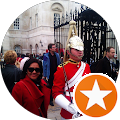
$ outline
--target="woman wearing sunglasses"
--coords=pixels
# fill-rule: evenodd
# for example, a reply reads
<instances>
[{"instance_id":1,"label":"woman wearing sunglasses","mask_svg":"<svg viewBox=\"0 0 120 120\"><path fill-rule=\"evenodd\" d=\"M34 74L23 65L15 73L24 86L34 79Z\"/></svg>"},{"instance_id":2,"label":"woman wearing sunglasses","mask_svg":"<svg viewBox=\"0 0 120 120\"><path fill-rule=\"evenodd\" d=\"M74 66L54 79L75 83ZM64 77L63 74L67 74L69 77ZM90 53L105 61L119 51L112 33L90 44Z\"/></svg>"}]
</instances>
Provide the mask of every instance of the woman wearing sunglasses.
<instances>
[{"instance_id":1,"label":"woman wearing sunglasses","mask_svg":"<svg viewBox=\"0 0 120 120\"><path fill-rule=\"evenodd\" d=\"M36 59L32 58L34 59L30 59L25 62L22 73L22 78L14 87L12 91L12 95L19 104L29 111L39 116L47 118L47 111L50 100L49 96L51 91L47 86L47 83L42 79L42 71L43 71L42 67L42 63Z\"/></svg>"}]
</instances>

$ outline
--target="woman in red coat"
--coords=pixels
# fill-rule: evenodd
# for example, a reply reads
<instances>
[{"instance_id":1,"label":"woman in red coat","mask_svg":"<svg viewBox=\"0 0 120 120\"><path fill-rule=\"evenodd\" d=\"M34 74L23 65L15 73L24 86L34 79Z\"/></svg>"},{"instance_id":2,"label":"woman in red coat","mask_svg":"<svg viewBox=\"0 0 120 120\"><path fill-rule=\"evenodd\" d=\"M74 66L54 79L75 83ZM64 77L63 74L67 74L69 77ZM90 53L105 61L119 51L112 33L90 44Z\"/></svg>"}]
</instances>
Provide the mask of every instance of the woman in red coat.
<instances>
[{"instance_id":1,"label":"woman in red coat","mask_svg":"<svg viewBox=\"0 0 120 120\"><path fill-rule=\"evenodd\" d=\"M42 79L42 63L36 59L29 59L29 60L25 62L25 64L23 68L22 76L23 80L22 78L14 87L12 91L12 95L17 102L26 109L31 112L37 115L42 117L47 118L47 111L50 100L49 96L51 91L47 86L47 83Z\"/></svg>"}]
</instances>

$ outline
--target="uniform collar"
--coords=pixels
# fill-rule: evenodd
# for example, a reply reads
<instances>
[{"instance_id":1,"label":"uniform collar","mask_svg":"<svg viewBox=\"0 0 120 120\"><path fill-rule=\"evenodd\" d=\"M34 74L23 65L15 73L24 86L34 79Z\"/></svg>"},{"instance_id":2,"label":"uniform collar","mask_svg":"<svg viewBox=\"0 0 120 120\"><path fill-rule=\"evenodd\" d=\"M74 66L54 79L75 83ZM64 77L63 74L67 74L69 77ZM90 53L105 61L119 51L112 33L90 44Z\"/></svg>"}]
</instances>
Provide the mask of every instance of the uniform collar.
<instances>
[{"instance_id":1,"label":"uniform collar","mask_svg":"<svg viewBox=\"0 0 120 120\"><path fill-rule=\"evenodd\" d=\"M81 65L81 61L79 61L79 62L74 60L70 58L68 61L71 63L76 65L78 69Z\"/></svg>"},{"instance_id":2,"label":"uniform collar","mask_svg":"<svg viewBox=\"0 0 120 120\"><path fill-rule=\"evenodd\" d=\"M71 63L75 64L79 64L80 62L79 60L79 62L74 60L70 58L68 61Z\"/></svg>"}]
</instances>

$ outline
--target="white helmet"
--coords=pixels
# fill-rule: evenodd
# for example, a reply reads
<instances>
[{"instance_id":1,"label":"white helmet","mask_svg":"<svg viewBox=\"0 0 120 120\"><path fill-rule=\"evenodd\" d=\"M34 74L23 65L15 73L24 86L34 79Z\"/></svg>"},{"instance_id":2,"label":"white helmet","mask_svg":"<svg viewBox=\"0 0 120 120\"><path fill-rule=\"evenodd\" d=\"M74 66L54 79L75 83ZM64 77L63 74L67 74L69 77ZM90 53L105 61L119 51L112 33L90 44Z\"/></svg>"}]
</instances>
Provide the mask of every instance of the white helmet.
<instances>
[{"instance_id":1,"label":"white helmet","mask_svg":"<svg viewBox=\"0 0 120 120\"><path fill-rule=\"evenodd\" d=\"M76 36L74 36L69 39L69 43L67 45L67 50L71 50L69 49L72 48L82 51L84 50L84 45L82 39L75 35Z\"/></svg>"}]
</instances>

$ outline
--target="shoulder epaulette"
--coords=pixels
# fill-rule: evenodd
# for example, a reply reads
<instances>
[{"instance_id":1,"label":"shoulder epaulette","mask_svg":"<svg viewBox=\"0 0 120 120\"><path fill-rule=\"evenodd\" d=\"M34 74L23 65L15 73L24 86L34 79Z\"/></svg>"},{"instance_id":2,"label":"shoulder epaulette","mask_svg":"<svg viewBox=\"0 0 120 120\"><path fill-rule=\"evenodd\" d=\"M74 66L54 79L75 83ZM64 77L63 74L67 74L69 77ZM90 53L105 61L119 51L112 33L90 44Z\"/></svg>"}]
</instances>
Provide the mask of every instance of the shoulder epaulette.
<instances>
[{"instance_id":1,"label":"shoulder epaulette","mask_svg":"<svg viewBox=\"0 0 120 120\"><path fill-rule=\"evenodd\" d=\"M70 62L68 61L67 61L63 63L58 66L58 67L62 68L60 67L64 66Z\"/></svg>"}]
</instances>

